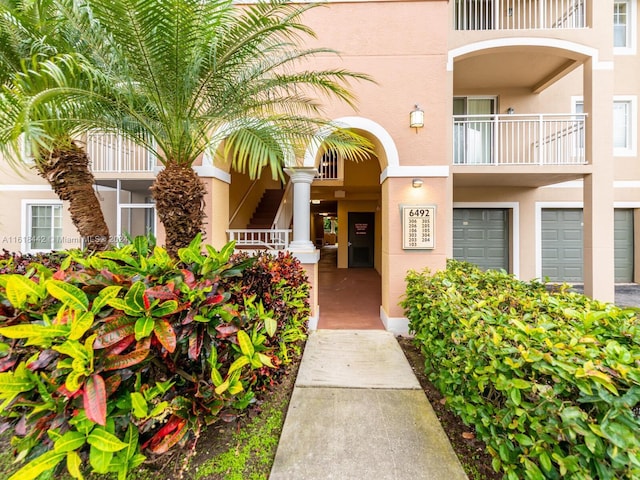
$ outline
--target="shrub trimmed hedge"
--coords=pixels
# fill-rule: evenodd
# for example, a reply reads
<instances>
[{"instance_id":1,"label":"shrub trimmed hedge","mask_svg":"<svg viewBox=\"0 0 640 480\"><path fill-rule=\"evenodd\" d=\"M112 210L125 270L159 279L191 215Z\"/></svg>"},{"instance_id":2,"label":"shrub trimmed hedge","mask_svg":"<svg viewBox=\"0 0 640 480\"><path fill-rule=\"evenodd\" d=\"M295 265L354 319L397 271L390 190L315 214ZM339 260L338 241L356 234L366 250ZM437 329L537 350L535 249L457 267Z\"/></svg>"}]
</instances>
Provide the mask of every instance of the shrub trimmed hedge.
<instances>
[{"instance_id":1,"label":"shrub trimmed hedge","mask_svg":"<svg viewBox=\"0 0 640 480\"><path fill-rule=\"evenodd\" d=\"M539 282L522 282L503 272L481 270L470 264L450 259L445 270L434 273L408 272L406 296L402 303L416 341L425 356L425 372L446 398L447 405L469 425L473 425L492 456L494 468L510 479L640 479L640 326L635 309L623 309L570 291L566 285L554 290Z\"/></svg>"},{"instance_id":2,"label":"shrub trimmed hedge","mask_svg":"<svg viewBox=\"0 0 640 480\"><path fill-rule=\"evenodd\" d=\"M196 239L188 247L179 250L179 262L141 236L128 246L91 255L78 251L53 255L41 263L24 263L34 259L6 254L0 265L5 273L0 279L0 430L13 430L12 446L23 465L10 479L25 480L51 474L64 465L73 477L82 478L81 466L89 464L94 473L116 473L121 480L145 460L145 455L158 455L196 438L201 427L223 417L229 420L256 401L255 392L269 387L305 337L305 323L309 314L308 285L298 260L288 256L232 257L233 243L218 251ZM282 299L293 299L287 306L274 307Z\"/></svg>"}]
</instances>

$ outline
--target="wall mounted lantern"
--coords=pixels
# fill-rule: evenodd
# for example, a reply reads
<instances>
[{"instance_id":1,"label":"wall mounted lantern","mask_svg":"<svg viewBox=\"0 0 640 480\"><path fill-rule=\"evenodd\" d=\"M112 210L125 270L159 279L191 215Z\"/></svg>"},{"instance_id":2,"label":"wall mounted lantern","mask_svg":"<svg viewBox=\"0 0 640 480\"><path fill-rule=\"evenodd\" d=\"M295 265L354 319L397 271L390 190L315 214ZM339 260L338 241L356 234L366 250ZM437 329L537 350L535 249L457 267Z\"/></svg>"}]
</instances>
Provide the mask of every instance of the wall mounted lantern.
<instances>
[{"instance_id":1,"label":"wall mounted lantern","mask_svg":"<svg viewBox=\"0 0 640 480\"><path fill-rule=\"evenodd\" d=\"M418 128L424 127L424 112L416 103L414 110L410 112L410 127L416 129L416 134Z\"/></svg>"}]
</instances>

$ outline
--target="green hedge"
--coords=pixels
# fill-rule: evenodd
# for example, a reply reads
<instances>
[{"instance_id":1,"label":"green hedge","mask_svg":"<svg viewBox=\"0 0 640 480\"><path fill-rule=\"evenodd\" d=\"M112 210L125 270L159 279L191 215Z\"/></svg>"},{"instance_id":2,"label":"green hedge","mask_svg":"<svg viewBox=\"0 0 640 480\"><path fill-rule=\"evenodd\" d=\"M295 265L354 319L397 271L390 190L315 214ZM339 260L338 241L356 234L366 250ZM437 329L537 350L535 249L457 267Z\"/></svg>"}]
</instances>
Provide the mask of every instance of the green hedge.
<instances>
[{"instance_id":1,"label":"green hedge","mask_svg":"<svg viewBox=\"0 0 640 480\"><path fill-rule=\"evenodd\" d=\"M229 420L257 401L256 393L276 383L291 355L299 351L309 313L307 281L299 262L288 255L234 256L232 242L219 251L195 239L188 248L179 249L179 262L144 237L137 237L130 246L89 255L78 250L26 265L24 257L7 255L0 262L0 280L0 430L12 429L12 446L22 466L10 480L46 479L64 467L74 478L82 478L82 466L89 466L94 473L115 473L123 480L149 456L161 455L177 445L188 445L203 427L223 417ZM276 305L280 298L291 299L289 306Z\"/></svg>"},{"instance_id":2,"label":"green hedge","mask_svg":"<svg viewBox=\"0 0 640 480\"><path fill-rule=\"evenodd\" d=\"M450 260L446 269L432 275L428 272L408 272L406 296L402 303L412 332L425 357L425 369L430 379L446 397L447 405L469 425L473 425L493 457L494 468L510 479L623 479L640 478L640 326L635 309L624 309L571 292L566 285L554 290L539 282L522 282L503 272L481 271L471 264Z\"/></svg>"}]
</instances>

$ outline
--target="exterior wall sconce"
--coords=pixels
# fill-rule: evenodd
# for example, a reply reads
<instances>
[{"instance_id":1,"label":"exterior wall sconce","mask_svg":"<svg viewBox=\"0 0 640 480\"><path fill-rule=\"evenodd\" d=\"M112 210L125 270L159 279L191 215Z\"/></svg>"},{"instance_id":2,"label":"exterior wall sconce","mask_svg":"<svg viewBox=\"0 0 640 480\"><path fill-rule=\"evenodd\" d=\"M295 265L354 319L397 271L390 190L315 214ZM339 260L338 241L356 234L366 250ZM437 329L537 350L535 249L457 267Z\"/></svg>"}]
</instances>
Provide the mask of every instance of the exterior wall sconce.
<instances>
[{"instance_id":1,"label":"exterior wall sconce","mask_svg":"<svg viewBox=\"0 0 640 480\"><path fill-rule=\"evenodd\" d=\"M423 180L418 178L414 178L412 181L412 187L415 188L421 188L423 184Z\"/></svg>"},{"instance_id":2,"label":"exterior wall sconce","mask_svg":"<svg viewBox=\"0 0 640 480\"><path fill-rule=\"evenodd\" d=\"M514 108L510 107L509 107L506 112L507 114L512 115L516 112L515 111Z\"/></svg>"},{"instance_id":3,"label":"exterior wall sconce","mask_svg":"<svg viewBox=\"0 0 640 480\"><path fill-rule=\"evenodd\" d=\"M410 127L416 129L416 134L418 128L424 127L424 112L416 103L414 110L410 112Z\"/></svg>"}]
</instances>

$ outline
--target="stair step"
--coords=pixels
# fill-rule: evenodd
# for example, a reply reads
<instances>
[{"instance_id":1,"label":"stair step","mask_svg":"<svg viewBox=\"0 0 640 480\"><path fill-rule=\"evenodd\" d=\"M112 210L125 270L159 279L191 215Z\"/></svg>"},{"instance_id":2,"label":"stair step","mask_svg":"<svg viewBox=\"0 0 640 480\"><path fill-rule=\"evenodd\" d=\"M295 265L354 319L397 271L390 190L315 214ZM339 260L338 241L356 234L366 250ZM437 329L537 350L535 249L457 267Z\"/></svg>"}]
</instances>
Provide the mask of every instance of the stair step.
<instances>
[{"instance_id":1,"label":"stair step","mask_svg":"<svg viewBox=\"0 0 640 480\"><path fill-rule=\"evenodd\" d=\"M262 196L247 227L250 229L269 229L272 225L281 202L284 190L272 189L266 189Z\"/></svg>"}]
</instances>

